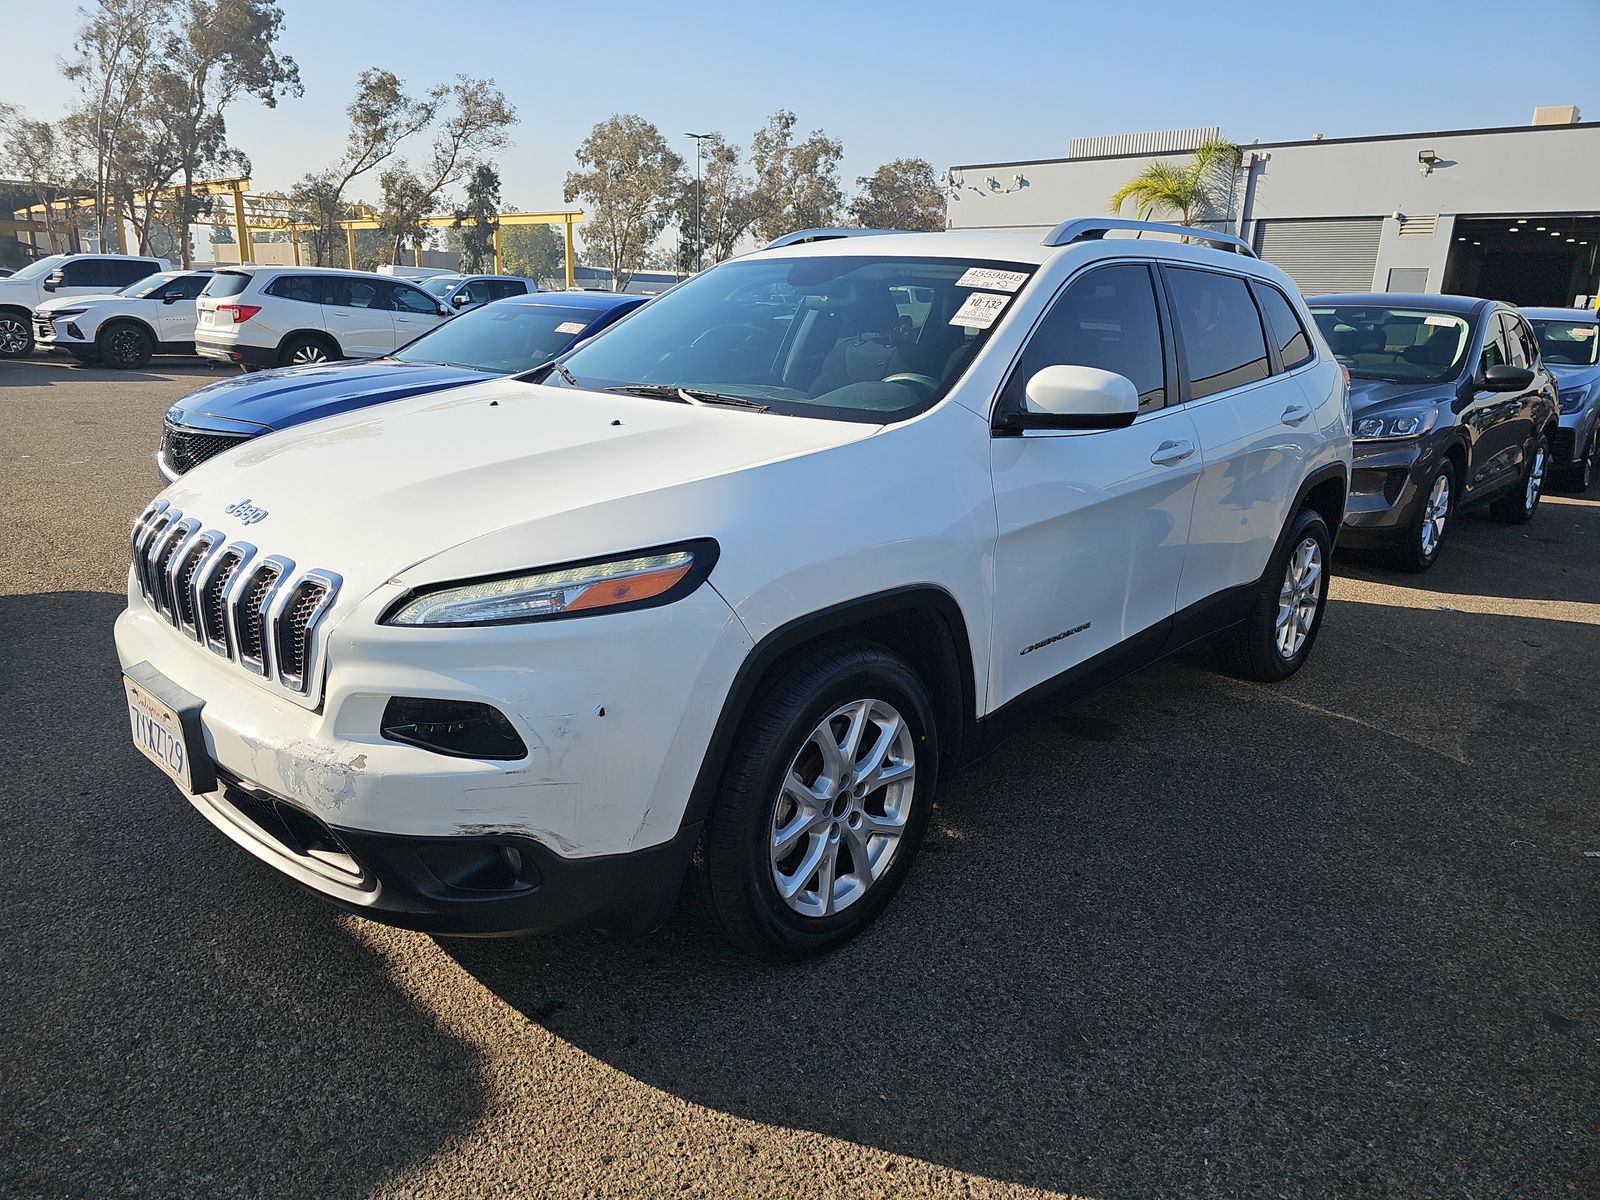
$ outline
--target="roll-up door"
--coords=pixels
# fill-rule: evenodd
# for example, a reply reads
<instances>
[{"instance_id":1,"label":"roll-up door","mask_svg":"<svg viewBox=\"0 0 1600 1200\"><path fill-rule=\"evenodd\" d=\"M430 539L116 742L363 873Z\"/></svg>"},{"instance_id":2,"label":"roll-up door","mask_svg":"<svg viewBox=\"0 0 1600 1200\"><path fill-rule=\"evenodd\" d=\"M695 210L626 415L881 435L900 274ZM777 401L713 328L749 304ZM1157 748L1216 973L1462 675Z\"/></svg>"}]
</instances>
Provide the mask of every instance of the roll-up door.
<instances>
[{"instance_id":1,"label":"roll-up door","mask_svg":"<svg viewBox=\"0 0 1600 1200\"><path fill-rule=\"evenodd\" d=\"M1305 294L1371 291L1383 225L1382 217L1261 220L1255 228L1255 247L1260 257L1284 270Z\"/></svg>"}]
</instances>

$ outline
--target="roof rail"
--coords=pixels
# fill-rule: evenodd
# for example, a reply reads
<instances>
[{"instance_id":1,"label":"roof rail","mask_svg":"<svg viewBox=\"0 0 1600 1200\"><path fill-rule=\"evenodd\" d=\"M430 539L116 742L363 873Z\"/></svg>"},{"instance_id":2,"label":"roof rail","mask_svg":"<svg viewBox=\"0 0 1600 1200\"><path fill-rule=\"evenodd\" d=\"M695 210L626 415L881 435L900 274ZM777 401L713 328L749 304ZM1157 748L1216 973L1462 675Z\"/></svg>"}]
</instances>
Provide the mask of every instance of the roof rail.
<instances>
[{"instance_id":1,"label":"roof rail","mask_svg":"<svg viewBox=\"0 0 1600 1200\"><path fill-rule=\"evenodd\" d=\"M1042 245L1050 247L1064 246L1077 241L1102 239L1109 232L1115 230L1134 231L1138 234L1155 233L1177 236L1207 243L1221 250L1227 250L1253 257L1258 257L1250 245L1237 236L1196 227L1118 218L1079 218L1066 221L1055 227L1044 239Z\"/></svg>"},{"instance_id":2,"label":"roof rail","mask_svg":"<svg viewBox=\"0 0 1600 1200\"><path fill-rule=\"evenodd\" d=\"M781 236L768 243L763 249L773 249L786 246L858 236L878 235L908 233L913 231L904 230L852 227L817 227L792 232Z\"/></svg>"}]
</instances>

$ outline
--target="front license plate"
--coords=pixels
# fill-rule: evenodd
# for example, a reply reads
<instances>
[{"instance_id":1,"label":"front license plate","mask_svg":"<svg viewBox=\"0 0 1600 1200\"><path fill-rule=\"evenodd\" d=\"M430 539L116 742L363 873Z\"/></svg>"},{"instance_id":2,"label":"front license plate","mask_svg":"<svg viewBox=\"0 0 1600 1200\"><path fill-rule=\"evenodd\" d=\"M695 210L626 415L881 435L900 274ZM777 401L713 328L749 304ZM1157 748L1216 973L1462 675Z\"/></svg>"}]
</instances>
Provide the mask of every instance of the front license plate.
<instances>
[{"instance_id":1,"label":"front license plate","mask_svg":"<svg viewBox=\"0 0 1600 1200\"><path fill-rule=\"evenodd\" d=\"M189 794L210 791L216 787L215 769L207 754L199 721L201 702L163 677L146 663L141 663L124 673L123 680L134 746Z\"/></svg>"}]
</instances>

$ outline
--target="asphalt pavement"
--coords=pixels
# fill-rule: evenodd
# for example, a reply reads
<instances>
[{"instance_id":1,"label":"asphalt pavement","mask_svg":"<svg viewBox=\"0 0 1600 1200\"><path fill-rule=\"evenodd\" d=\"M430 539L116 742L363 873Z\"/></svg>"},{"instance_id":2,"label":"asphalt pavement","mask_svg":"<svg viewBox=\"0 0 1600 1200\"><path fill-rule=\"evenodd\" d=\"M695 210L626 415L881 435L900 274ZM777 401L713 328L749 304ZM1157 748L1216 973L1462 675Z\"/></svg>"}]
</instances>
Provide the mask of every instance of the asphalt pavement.
<instances>
[{"instance_id":1,"label":"asphalt pavement","mask_svg":"<svg viewBox=\"0 0 1600 1200\"><path fill-rule=\"evenodd\" d=\"M159 487L152 460L162 409L221 370L183 362L125 374L42 359L0 363L0 835L0 1195L22 1197L772 1196L1389 1197L1599 1196L1600 958L1600 824L1594 730L1600 711L1600 499L1553 495L1528 528L1462 515L1434 572L1409 578L1341 558L1322 637L1306 670L1276 689L1220 677L1195 651L1148 670L1027 731L942 789L928 846L884 919L840 953L801 965L753 964L730 953L692 913L639 942L587 936L442 942L335 914L220 837L130 746L110 629L122 601L128 523Z\"/></svg>"}]
</instances>

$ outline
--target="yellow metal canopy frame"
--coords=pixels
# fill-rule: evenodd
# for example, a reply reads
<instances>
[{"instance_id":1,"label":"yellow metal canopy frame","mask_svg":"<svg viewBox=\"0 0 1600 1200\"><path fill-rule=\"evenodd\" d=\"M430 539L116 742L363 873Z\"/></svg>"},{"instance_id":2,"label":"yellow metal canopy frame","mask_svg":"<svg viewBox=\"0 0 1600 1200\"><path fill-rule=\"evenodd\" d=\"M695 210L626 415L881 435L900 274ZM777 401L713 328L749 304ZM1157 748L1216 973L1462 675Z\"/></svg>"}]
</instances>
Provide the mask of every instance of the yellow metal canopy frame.
<instances>
[{"instance_id":1,"label":"yellow metal canopy frame","mask_svg":"<svg viewBox=\"0 0 1600 1200\"><path fill-rule=\"evenodd\" d=\"M228 203L242 262L254 259L254 232L288 232L296 266L301 264L299 234L318 227L303 208L281 197L251 194L249 178L238 177L194 182L190 193ZM493 233L494 271L503 274L502 227L510 225L562 225L563 231L565 285L570 289L575 283L574 227L585 219L582 210L556 210L539 212L510 212L497 214ZM47 205L41 203L14 211L12 221L0 220L0 234L28 234L30 238L47 230L43 219ZM335 223L345 232L348 261L353 267L356 254L356 230L381 228L377 214L365 206L355 206L362 215ZM176 186L131 193L132 204L159 211L162 205L176 203L182 190ZM70 221L75 212L95 207L93 197L71 196L49 202L50 212ZM128 253L123 210L125 197L113 197L112 215L119 253ZM457 224L454 215L428 215L417 222L424 228L447 228ZM420 239L414 247L419 265L422 251Z\"/></svg>"}]
</instances>

